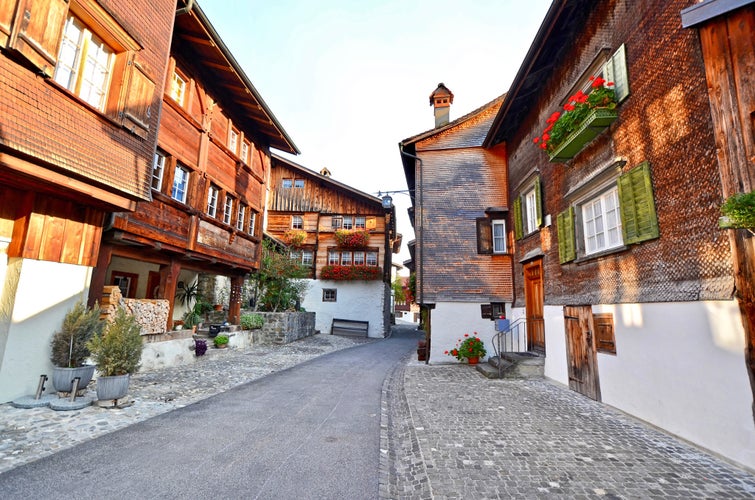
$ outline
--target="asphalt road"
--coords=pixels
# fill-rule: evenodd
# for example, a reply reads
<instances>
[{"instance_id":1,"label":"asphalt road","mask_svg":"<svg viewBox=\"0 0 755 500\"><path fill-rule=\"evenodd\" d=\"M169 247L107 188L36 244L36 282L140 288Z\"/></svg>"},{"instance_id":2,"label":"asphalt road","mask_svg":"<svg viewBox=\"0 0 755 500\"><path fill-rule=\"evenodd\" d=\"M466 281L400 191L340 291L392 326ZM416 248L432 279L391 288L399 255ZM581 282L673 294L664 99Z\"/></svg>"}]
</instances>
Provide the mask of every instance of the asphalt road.
<instances>
[{"instance_id":1,"label":"asphalt road","mask_svg":"<svg viewBox=\"0 0 755 500\"><path fill-rule=\"evenodd\" d=\"M379 448L381 390L383 382L401 359L416 348L417 330L398 327L391 338L333 353L244 385L189 406L151 419L12 470L0 477L0 498L42 499L47 498L110 498L149 499L153 498L336 499L370 499L378 497Z\"/></svg>"}]
</instances>

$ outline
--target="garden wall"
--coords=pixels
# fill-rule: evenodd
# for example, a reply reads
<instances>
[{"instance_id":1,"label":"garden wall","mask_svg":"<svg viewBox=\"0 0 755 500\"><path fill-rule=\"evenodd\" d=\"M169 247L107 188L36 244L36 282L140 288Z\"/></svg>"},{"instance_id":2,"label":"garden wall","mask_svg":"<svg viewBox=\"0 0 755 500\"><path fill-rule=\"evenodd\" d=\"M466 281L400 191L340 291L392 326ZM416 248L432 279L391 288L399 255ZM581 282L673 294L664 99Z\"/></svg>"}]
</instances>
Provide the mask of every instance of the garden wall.
<instances>
[{"instance_id":1,"label":"garden wall","mask_svg":"<svg viewBox=\"0 0 755 500\"><path fill-rule=\"evenodd\" d=\"M253 331L253 342L263 344L283 344L292 342L315 334L315 320L316 314L313 312L258 312L264 319L264 324L261 329Z\"/></svg>"}]
</instances>

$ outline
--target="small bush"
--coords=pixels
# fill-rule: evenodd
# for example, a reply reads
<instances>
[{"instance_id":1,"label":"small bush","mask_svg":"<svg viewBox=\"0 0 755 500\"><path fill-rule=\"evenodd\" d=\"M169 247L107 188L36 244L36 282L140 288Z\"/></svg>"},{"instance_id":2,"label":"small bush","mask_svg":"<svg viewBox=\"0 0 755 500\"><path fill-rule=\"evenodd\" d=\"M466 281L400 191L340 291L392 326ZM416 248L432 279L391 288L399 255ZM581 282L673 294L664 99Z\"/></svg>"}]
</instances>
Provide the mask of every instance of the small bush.
<instances>
[{"instance_id":1,"label":"small bush","mask_svg":"<svg viewBox=\"0 0 755 500\"><path fill-rule=\"evenodd\" d=\"M264 318L259 314L243 314L240 318L240 324L243 330L247 330L260 329L264 324Z\"/></svg>"},{"instance_id":2,"label":"small bush","mask_svg":"<svg viewBox=\"0 0 755 500\"><path fill-rule=\"evenodd\" d=\"M133 315L129 314L123 309L119 308L113 321L107 324L103 332L93 337L87 344L93 358L103 376L112 376L133 373L139 368L143 346L139 325Z\"/></svg>"},{"instance_id":3,"label":"small bush","mask_svg":"<svg viewBox=\"0 0 755 500\"><path fill-rule=\"evenodd\" d=\"M87 346L87 342L94 336L102 332L105 323L99 319L100 310L98 305L91 309L87 308L82 302L77 302L71 311L67 313L63 321L61 329L54 334L51 343L51 354L50 358L54 366L72 368L81 366L90 355L90 351Z\"/></svg>"},{"instance_id":4,"label":"small bush","mask_svg":"<svg viewBox=\"0 0 755 500\"><path fill-rule=\"evenodd\" d=\"M214 343L215 347L218 347L229 343L229 337L225 335L219 335L214 338Z\"/></svg>"}]
</instances>

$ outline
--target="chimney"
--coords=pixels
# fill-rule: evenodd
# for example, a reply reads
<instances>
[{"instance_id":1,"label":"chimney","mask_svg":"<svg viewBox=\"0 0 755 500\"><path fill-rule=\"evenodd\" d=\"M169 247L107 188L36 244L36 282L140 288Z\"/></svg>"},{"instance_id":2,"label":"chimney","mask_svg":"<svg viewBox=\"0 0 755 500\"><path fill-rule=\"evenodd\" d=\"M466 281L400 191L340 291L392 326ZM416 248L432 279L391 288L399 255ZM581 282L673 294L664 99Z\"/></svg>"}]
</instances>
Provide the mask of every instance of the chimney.
<instances>
[{"instance_id":1,"label":"chimney","mask_svg":"<svg viewBox=\"0 0 755 500\"><path fill-rule=\"evenodd\" d=\"M453 102L453 94L443 83L439 83L437 87L429 97L430 105L434 106L435 126L436 128L449 124L450 106Z\"/></svg>"}]
</instances>

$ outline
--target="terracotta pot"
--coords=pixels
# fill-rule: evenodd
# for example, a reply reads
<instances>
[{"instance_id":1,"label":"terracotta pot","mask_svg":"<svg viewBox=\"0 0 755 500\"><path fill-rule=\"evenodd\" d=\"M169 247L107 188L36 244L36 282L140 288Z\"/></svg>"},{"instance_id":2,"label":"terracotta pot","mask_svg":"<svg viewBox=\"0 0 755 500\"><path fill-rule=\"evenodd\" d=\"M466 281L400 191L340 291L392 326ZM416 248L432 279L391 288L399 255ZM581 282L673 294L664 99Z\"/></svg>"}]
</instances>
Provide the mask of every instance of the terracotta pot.
<instances>
[{"instance_id":1,"label":"terracotta pot","mask_svg":"<svg viewBox=\"0 0 755 500\"><path fill-rule=\"evenodd\" d=\"M479 362L479 358L477 357L468 357L467 360L468 360L468 364L473 365L477 364Z\"/></svg>"}]
</instances>

